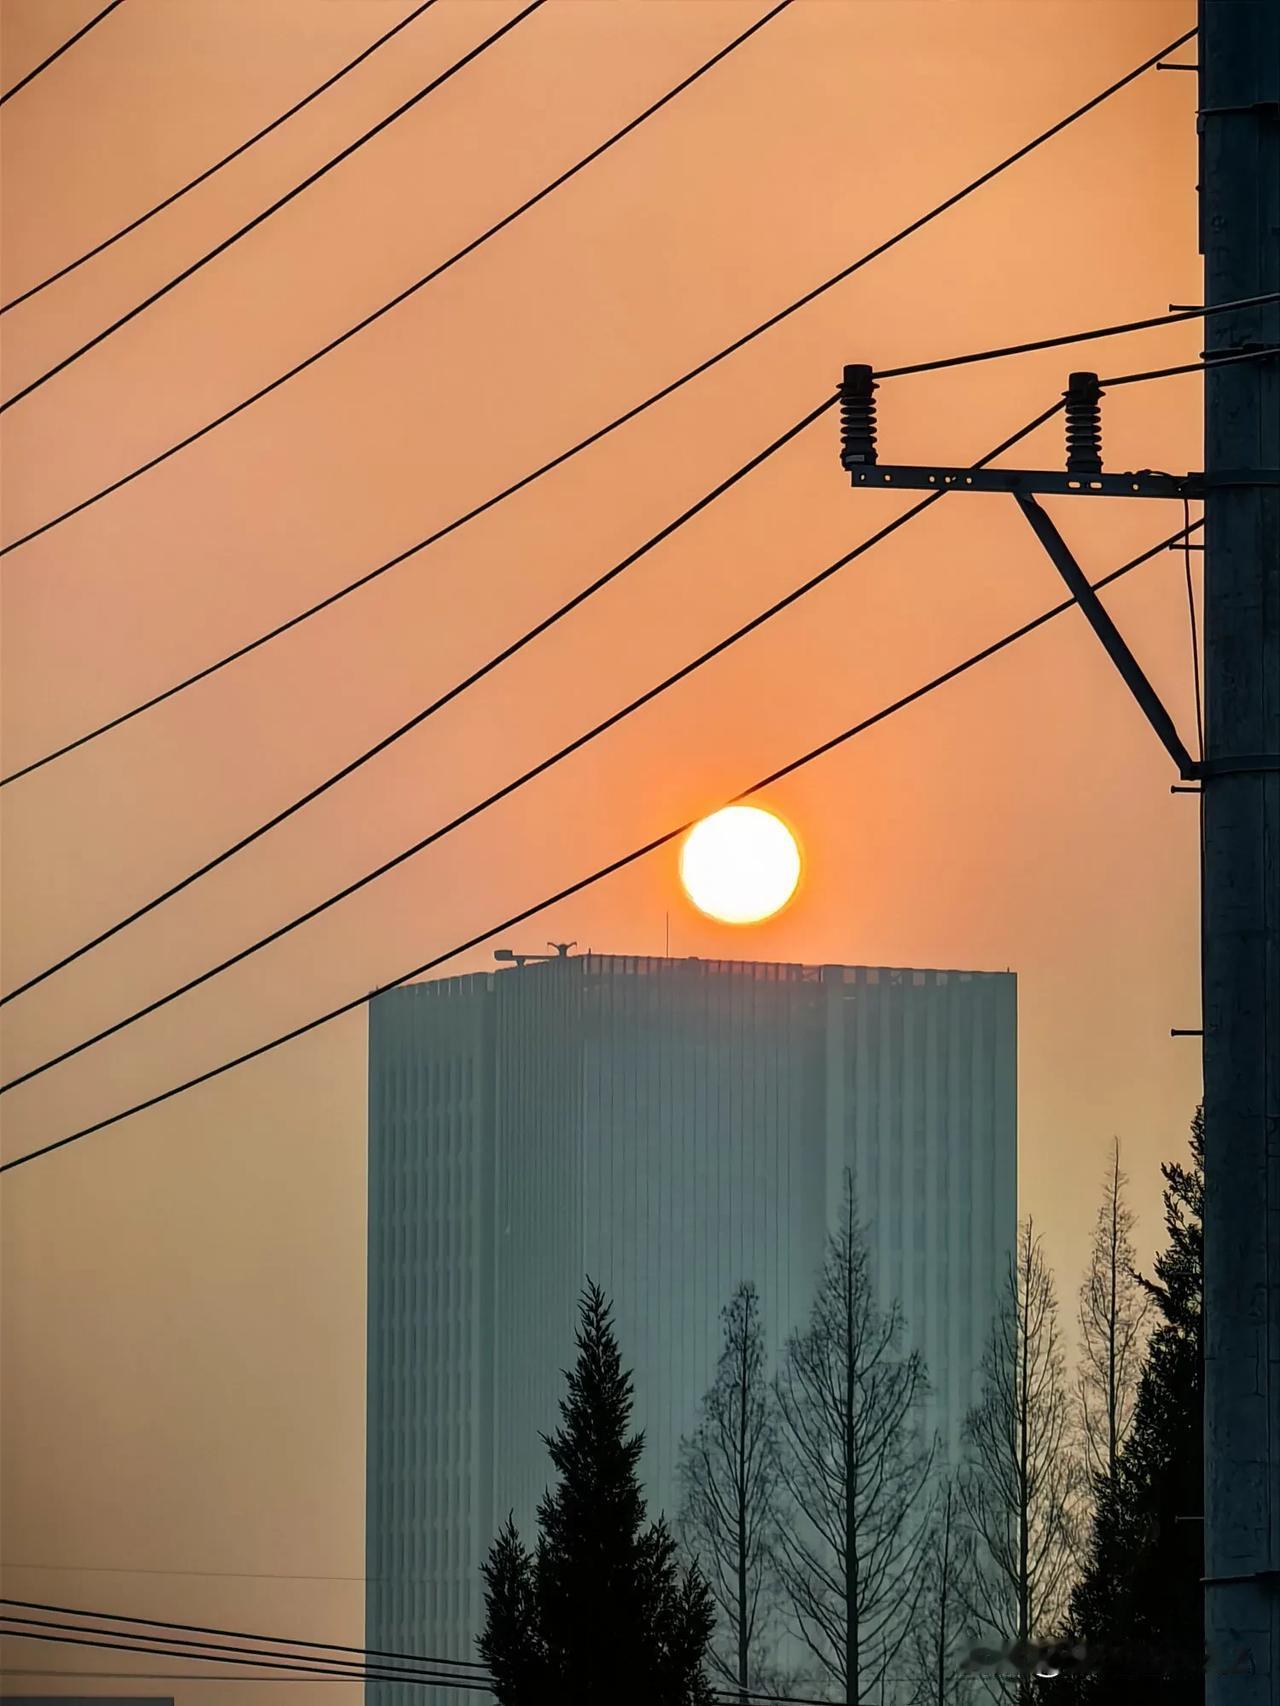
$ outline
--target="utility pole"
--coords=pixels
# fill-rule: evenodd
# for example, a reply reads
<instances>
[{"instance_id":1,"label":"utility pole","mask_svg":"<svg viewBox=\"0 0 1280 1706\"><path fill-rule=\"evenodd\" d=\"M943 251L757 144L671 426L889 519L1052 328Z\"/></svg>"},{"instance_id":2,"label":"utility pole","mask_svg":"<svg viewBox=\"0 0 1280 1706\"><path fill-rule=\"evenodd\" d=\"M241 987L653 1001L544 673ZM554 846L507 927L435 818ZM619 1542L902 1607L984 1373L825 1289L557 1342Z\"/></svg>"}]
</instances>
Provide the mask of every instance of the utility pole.
<instances>
[{"instance_id":1,"label":"utility pole","mask_svg":"<svg viewBox=\"0 0 1280 1706\"><path fill-rule=\"evenodd\" d=\"M1205 373L1205 603L1206 753L1201 775L1203 824L1203 1024L1205 1148L1205 1586L1208 1706L1280 1706L1280 486L1280 367L1273 359L1239 361ZM1280 289L1280 4L1275 0L1199 0L1200 229L1207 306ZM1215 355L1280 344L1280 310L1273 304L1207 318L1207 350Z\"/></svg>"}]
</instances>

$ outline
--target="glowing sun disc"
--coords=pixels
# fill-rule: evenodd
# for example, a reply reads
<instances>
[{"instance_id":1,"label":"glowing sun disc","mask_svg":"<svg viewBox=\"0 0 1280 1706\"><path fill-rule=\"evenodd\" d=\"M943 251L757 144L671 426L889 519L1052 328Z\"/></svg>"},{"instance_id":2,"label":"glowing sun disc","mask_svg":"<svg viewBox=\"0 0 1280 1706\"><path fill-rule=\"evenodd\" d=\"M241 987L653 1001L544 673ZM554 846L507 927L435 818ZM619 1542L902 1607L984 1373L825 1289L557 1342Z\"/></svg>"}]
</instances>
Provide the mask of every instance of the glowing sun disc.
<instances>
[{"instance_id":1,"label":"glowing sun disc","mask_svg":"<svg viewBox=\"0 0 1280 1706\"><path fill-rule=\"evenodd\" d=\"M758 807L730 806L697 823L684 841L680 855L680 878L688 897L701 912L722 922L734 924L758 923L778 913L794 896L801 873L801 855L795 838L780 818Z\"/></svg>"}]
</instances>

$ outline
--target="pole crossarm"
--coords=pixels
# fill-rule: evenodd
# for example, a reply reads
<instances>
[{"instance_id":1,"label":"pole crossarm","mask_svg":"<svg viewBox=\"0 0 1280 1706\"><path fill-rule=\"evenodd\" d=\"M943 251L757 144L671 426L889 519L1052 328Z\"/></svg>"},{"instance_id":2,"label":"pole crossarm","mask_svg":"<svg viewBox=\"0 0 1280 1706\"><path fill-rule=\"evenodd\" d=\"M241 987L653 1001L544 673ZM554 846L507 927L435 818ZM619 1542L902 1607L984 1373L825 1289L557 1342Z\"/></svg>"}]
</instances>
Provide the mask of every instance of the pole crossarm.
<instances>
[{"instance_id":1,"label":"pole crossarm","mask_svg":"<svg viewBox=\"0 0 1280 1706\"><path fill-rule=\"evenodd\" d=\"M1011 493L1018 497L1034 493L1168 499L1202 497L1205 488L1203 475L1195 473L1177 476L1151 470L1117 473L1074 474L1063 470L975 469L917 465L855 464L842 459L854 487L901 489L955 489L964 491ZM1257 476L1249 475L1247 483L1257 483Z\"/></svg>"},{"instance_id":2,"label":"pole crossarm","mask_svg":"<svg viewBox=\"0 0 1280 1706\"><path fill-rule=\"evenodd\" d=\"M1015 493L1017 504L1130 691L1183 778L1191 781L1199 775L1199 767L1180 737L1172 717L1050 517L1029 493Z\"/></svg>"}]
</instances>

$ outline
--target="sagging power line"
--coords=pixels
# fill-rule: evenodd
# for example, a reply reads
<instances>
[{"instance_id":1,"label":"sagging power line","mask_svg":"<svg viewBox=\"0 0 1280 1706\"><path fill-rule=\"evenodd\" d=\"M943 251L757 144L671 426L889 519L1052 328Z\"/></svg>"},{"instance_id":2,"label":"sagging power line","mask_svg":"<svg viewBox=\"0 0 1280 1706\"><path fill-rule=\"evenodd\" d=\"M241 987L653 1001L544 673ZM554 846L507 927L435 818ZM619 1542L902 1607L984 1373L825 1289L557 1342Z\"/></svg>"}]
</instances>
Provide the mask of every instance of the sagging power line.
<instances>
[{"instance_id":1,"label":"sagging power line","mask_svg":"<svg viewBox=\"0 0 1280 1706\"><path fill-rule=\"evenodd\" d=\"M587 601L793 439L834 405L829 397L647 541L446 692L251 831L87 941L0 997L0 1006L8 1004L133 925L247 849L420 726ZM0 1085L0 1095L12 1090L180 997L321 913L461 825L628 716L780 612L944 493L940 488L836 563L826 568L664 682L483 803L313 909L220 964L83 1041ZM1060 410L1061 399L973 465L972 471L980 470ZM1167 370L1121 376L1106 385L1167 376ZM1255 351L1234 359L1257 359L1272 352ZM1200 370L1206 363L1197 363L1176 371Z\"/></svg>"},{"instance_id":2,"label":"sagging power line","mask_svg":"<svg viewBox=\"0 0 1280 1706\"><path fill-rule=\"evenodd\" d=\"M465 525L557 464L550 464L378 565L291 618L167 688L0 779L1 788L30 775L179 695L344 599ZM1256 305L1253 299L1207 308L1172 311L1168 314L908 365L874 371L877 382L1022 355L1158 327Z\"/></svg>"},{"instance_id":3,"label":"sagging power line","mask_svg":"<svg viewBox=\"0 0 1280 1706\"><path fill-rule=\"evenodd\" d=\"M108 4L14 84L0 96L0 107L5 104L52 65L73 46L105 19L122 4L124 0L111 0Z\"/></svg>"},{"instance_id":4,"label":"sagging power line","mask_svg":"<svg viewBox=\"0 0 1280 1706\"><path fill-rule=\"evenodd\" d=\"M114 335L273 216L409 112L545 4L545 0L531 0L528 5L330 159L240 227L108 325L0 403L0 414L6 412Z\"/></svg>"},{"instance_id":5,"label":"sagging power line","mask_svg":"<svg viewBox=\"0 0 1280 1706\"><path fill-rule=\"evenodd\" d=\"M32 1627L72 1635L108 1636L112 1642L145 1641L149 1646L115 1648L124 1651L153 1652L160 1656L177 1656L203 1663L236 1663L243 1655L250 1659L265 1656L262 1648L240 1644L253 1641L293 1648L309 1648L325 1654L349 1654L355 1657L323 1659L306 1652L281 1653L277 1670L302 1670L304 1675L426 1683L432 1686L468 1685L489 1688L492 1680L485 1666L474 1661L432 1658L419 1654L229 1630L221 1628L6 1599L0 1604L59 1614L59 1622L28 1618L0 1611L0 1619L23 1626L6 1632L17 1638L41 1639L27 1633ZM827 1702L811 1697L713 1685L708 1692L716 1699L770 1701L779 1706L827 1706ZM123 1629L98 1629L61 1621L69 1617L136 1626ZM369 1666L369 1659L400 1659L420 1669L406 1671L400 1666ZM445 1678L428 1670L432 1666L448 1666L460 1674ZM213 1643L190 1639L188 1633L223 1637L225 1642ZM325 1663L349 1668L336 1673L310 1669ZM158 1645L166 1640L192 1650L175 1653ZM166 1632L155 1637L140 1632L147 1628Z\"/></svg>"},{"instance_id":6,"label":"sagging power line","mask_svg":"<svg viewBox=\"0 0 1280 1706\"><path fill-rule=\"evenodd\" d=\"M224 1656L190 1650L190 1645L161 1646L158 1642L127 1641L106 1630L70 1633L53 1633L51 1629L77 1626L53 1625L44 1632L26 1627L0 1629L0 1635L42 1643L145 1655L196 1662L241 1666L251 1670L284 1672L301 1677L403 1684L409 1686L436 1688L445 1687L492 1695L489 1682L459 1675L402 1670L392 1667L347 1665L335 1659L318 1660L314 1666L285 1655L265 1659L252 1657L227 1649ZM9 1618L0 1620L21 1623L25 1620Z\"/></svg>"},{"instance_id":7,"label":"sagging power line","mask_svg":"<svg viewBox=\"0 0 1280 1706\"><path fill-rule=\"evenodd\" d=\"M582 440L499 493L443 531L453 530L553 470L728 358L939 217L1133 83L1167 54L1195 36L1192 28L935 206L798 298ZM600 156L785 8L786 0L625 127L460 250L317 351L212 420L87 497L0 548L0 556L13 552L123 488L268 396L370 326L494 236Z\"/></svg>"},{"instance_id":8,"label":"sagging power line","mask_svg":"<svg viewBox=\"0 0 1280 1706\"><path fill-rule=\"evenodd\" d=\"M418 6L316 87L267 124L177 189L75 258L0 306L1 316L22 305L108 250L180 200L244 154L329 90L436 4L438 0L422 0Z\"/></svg>"},{"instance_id":9,"label":"sagging power line","mask_svg":"<svg viewBox=\"0 0 1280 1706\"><path fill-rule=\"evenodd\" d=\"M829 565L820 570L675 671L493 793L355 881L237 953L102 1030L0 1085L2 1095L43 1074L184 996L342 902L502 802L647 706L816 590L848 564L860 558L911 521L945 493L939 491L921 500ZM1057 402L981 458L975 467L985 466L1053 417L1062 406ZM785 436L792 437L832 406L832 397ZM757 461L785 441L777 441ZM675 531L675 522L663 534Z\"/></svg>"},{"instance_id":10,"label":"sagging power line","mask_svg":"<svg viewBox=\"0 0 1280 1706\"><path fill-rule=\"evenodd\" d=\"M10 1172L180 1096L368 1005L381 991L410 982L582 892L679 839L694 825L691 818L579 879L383 984L220 1064L100 1120L1 1164L0 1174ZM937 676L742 790L729 804L749 799L882 723L1078 605L1074 598L1065 599ZM1090 585L1096 593L1183 537L1181 529ZM924 500L932 503L943 492Z\"/></svg>"},{"instance_id":11,"label":"sagging power line","mask_svg":"<svg viewBox=\"0 0 1280 1706\"><path fill-rule=\"evenodd\" d=\"M360 754L237 841L61 959L0 997L1 1007L41 983L161 906L242 852L419 727L626 572L633 565L711 505L836 405L834 393L638 547L463 679Z\"/></svg>"},{"instance_id":12,"label":"sagging power line","mask_svg":"<svg viewBox=\"0 0 1280 1706\"><path fill-rule=\"evenodd\" d=\"M327 1652L353 1654L366 1658L402 1660L426 1667L434 1665L487 1672L486 1667L477 1661L447 1659L418 1653L342 1644L196 1624L129 1616L106 1611L12 1598L0 1598L0 1606L11 1606L23 1611L43 1612L63 1617L92 1619L103 1622L128 1624L174 1632L217 1636L225 1639L318 1649ZM8 1615L0 1611L0 1618Z\"/></svg>"}]
</instances>

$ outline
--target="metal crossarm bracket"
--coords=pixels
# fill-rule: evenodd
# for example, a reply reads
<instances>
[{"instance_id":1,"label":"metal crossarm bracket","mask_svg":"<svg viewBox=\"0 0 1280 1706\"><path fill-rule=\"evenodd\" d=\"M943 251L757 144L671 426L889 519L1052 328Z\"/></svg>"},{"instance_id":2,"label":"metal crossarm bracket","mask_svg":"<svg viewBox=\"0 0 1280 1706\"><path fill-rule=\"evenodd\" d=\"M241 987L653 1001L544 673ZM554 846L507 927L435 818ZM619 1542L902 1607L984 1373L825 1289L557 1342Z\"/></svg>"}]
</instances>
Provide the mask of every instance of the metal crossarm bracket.
<instances>
[{"instance_id":1,"label":"metal crossarm bracket","mask_svg":"<svg viewBox=\"0 0 1280 1706\"><path fill-rule=\"evenodd\" d=\"M1009 493L1018 496L1036 493L1170 499L1202 497L1205 488L1202 474L1194 473L1177 476L1146 470L1136 472L1075 474L1060 470L983 469L853 463L842 457L842 464L850 474L852 486L861 488L934 489Z\"/></svg>"},{"instance_id":2,"label":"metal crossarm bracket","mask_svg":"<svg viewBox=\"0 0 1280 1706\"><path fill-rule=\"evenodd\" d=\"M1051 519L1030 494L1018 493L1016 499L1023 513L1150 724L1177 767L1181 777L1190 780L1200 775L1199 767L1186 748L1171 717Z\"/></svg>"}]
</instances>

